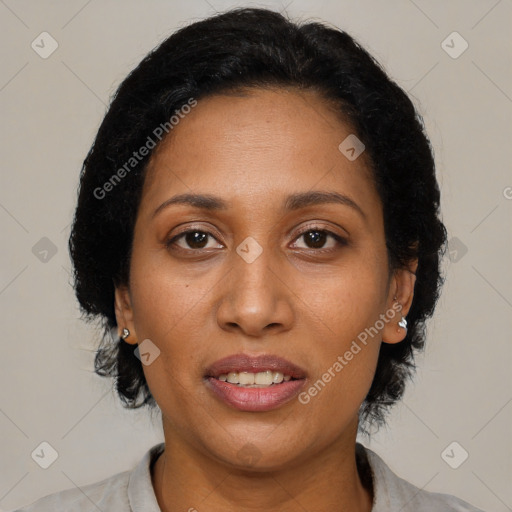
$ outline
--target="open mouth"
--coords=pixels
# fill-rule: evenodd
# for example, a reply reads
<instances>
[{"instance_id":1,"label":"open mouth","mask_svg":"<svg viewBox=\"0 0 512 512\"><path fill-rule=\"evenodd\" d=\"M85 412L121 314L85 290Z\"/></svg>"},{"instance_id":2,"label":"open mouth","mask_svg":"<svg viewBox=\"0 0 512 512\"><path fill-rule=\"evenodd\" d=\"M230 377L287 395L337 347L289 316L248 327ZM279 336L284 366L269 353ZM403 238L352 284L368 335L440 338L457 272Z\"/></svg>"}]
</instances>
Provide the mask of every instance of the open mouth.
<instances>
[{"instance_id":1,"label":"open mouth","mask_svg":"<svg viewBox=\"0 0 512 512\"><path fill-rule=\"evenodd\" d=\"M265 370L254 373L245 371L223 373L216 376L210 376L206 377L207 386L214 394L218 398L231 407L241 411L254 412L261 412L268 411L278 408L291 401L300 391L304 387L305 378L296 378L278 371Z\"/></svg>"},{"instance_id":2,"label":"open mouth","mask_svg":"<svg viewBox=\"0 0 512 512\"><path fill-rule=\"evenodd\" d=\"M259 388L266 388L296 379L290 375L278 371L264 370L265 371L253 372L243 371L237 372L233 371L228 373L221 374L217 377L213 377L221 381L236 385L240 387Z\"/></svg>"},{"instance_id":3,"label":"open mouth","mask_svg":"<svg viewBox=\"0 0 512 512\"><path fill-rule=\"evenodd\" d=\"M280 407L291 401L303 388L307 379L306 372L299 366L277 355L269 354L252 355L240 353L223 358L217 361L204 370L204 380L207 387L219 399L231 407L240 411L253 412L260 412L269 411Z\"/></svg>"}]
</instances>

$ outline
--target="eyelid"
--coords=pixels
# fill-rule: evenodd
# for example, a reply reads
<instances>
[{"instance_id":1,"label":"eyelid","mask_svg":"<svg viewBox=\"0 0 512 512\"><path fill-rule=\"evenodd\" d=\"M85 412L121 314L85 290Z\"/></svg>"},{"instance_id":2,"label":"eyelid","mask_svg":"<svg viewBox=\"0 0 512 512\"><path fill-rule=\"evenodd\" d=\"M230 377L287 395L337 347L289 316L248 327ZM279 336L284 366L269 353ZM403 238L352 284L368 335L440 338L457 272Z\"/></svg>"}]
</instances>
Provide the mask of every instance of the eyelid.
<instances>
[{"instance_id":1,"label":"eyelid","mask_svg":"<svg viewBox=\"0 0 512 512\"><path fill-rule=\"evenodd\" d=\"M220 244L223 245L218 239L219 235L216 234L216 230L200 226L196 226L192 225L187 227L181 231L171 236L169 235L166 236L164 243L166 247L170 247L176 240L185 235L191 232L199 232L204 233L213 238ZM196 251L201 251L204 249L185 249L179 247L178 249L191 252Z\"/></svg>"},{"instance_id":2,"label":"eyelid","mask_svg":"<svg viewBox=\"0 0 512 512\"><path fill-rule=\"evenodd\" d=\"M312 221L300 229L298 236L299 236L311 230L316 230L329 233L336 236L340 238L348 238L348 233L344 230L346 234L342 235L335 232L329 225L325 224L320 221Z\"/></svg>"}]
</instances>

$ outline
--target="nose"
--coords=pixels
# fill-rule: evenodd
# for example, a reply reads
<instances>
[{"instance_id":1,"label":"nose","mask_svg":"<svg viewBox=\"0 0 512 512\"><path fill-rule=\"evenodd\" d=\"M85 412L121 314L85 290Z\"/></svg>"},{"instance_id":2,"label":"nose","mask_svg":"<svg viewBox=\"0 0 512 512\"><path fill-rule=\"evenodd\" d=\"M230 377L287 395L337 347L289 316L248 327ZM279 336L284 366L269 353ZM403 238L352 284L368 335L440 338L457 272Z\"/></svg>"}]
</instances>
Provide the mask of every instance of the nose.
<instances>
[{"instance_id":1,"label":"nose","mask_svg":"<svg viewBox=\"0 0 512 512\"><path fill-rule=\"evenodd\" d=\"M278 266L278 258L272 258L272 250L264 248L254 261L234 251L231 257L231 270L221 284L221 296L217 311L217 322L222 329L233 332L237 331L251 337L263 337L272 333L276 334L290 329L293 323L294 315L292 286L287 280L284 272Z\"/></svg>"}]
</instances>

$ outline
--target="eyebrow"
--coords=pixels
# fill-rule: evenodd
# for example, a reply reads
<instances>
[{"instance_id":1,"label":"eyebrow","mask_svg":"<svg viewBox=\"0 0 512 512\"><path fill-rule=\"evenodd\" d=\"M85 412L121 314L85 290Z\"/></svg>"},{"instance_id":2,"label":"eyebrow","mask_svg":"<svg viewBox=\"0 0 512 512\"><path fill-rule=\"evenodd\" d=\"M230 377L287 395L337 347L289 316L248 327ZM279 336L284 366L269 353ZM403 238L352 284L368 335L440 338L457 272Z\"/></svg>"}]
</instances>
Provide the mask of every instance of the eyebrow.
<instances>
[{"instance_id":1,"label":"eyebrow","mask_svg":"<svg viewBox=\"0 0 512 512\"><path fill-rule=\"evenodd\" d=\"M289 195L285 200L283 205L284 211L292 211L314 205L325 204L339 204L347 206L358 212L366 220L366 215L359 205L351 198L338 192L322 191L309 191ZM172 205L182 204L189 205L196 208L213 211L220 210L225 210L229 208L228 203L220 197L207 194L200 194L184 193L170 198L157 207L152 216L153 219L156 216L163 210Z\"/></svg>"}]
</instances>

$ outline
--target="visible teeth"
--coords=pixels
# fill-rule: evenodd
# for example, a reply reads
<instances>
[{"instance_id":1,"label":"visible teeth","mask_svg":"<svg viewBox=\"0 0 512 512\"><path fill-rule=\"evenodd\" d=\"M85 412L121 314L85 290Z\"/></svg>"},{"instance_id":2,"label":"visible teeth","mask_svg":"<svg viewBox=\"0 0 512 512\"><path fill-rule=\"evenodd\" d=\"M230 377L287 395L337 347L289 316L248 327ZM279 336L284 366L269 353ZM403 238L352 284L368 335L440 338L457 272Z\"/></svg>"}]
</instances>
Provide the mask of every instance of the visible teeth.
<instances>
[{"instance_id":1,"label":"visible teeth","mask_svg":"<svg viewBox=\"0 0 512 512\"><path fill-rule=\"evenodd\" d=\"M273 375L272 371L263 371L265 372L260 372L256 374L255 373L254 382L255 384L264 385L269 385L273 383Z\"/></svg>"},{"instance_id":2,"label":"visible teeth","mask_svg":"<svg viewBox=\"0 0 512 512\"><path fill-rule=\"evenodd\" d=\"M280 383L283 381L284 377L283 373L279 372L275 371L277 372L273 372L272 378L272 382L275 383Z\"/></svg>"},{"instance_id":3,"label":"visible teeth","mask_svg":"<svg viewBox=\"0 0 512 512\"><path fill-rule=\"evenodd\" d=\"M251 385L255 383L255 377L254 373L244 372L239 372L239 384L244 385Z\"/></svg>"},{"instance_id":4,"label":"visible teeth","mask_svg":"<svg viewBox=\"0 0 512 512\"><path fill-rule=\"evenodd\" d=\"M238 384L239 382L239 374L236 372L230 372L227 376L227 382L235 384Z\"/></svg>"},{"instance_id":5,"label":"visible teeth","mask_svg":"<svg viewBox=\"0 0 512 512\"><path fill-rule=\"evenodd\" d=\"M227 374L222 374L218 376L218 380L247 387L267 387L274 384L279 384L284 381L286 382L291 380L291 375L285 375L281 372L269 370L255 373L245 371L241 372L230 372Z\"/></svg>"}]
</instances>

